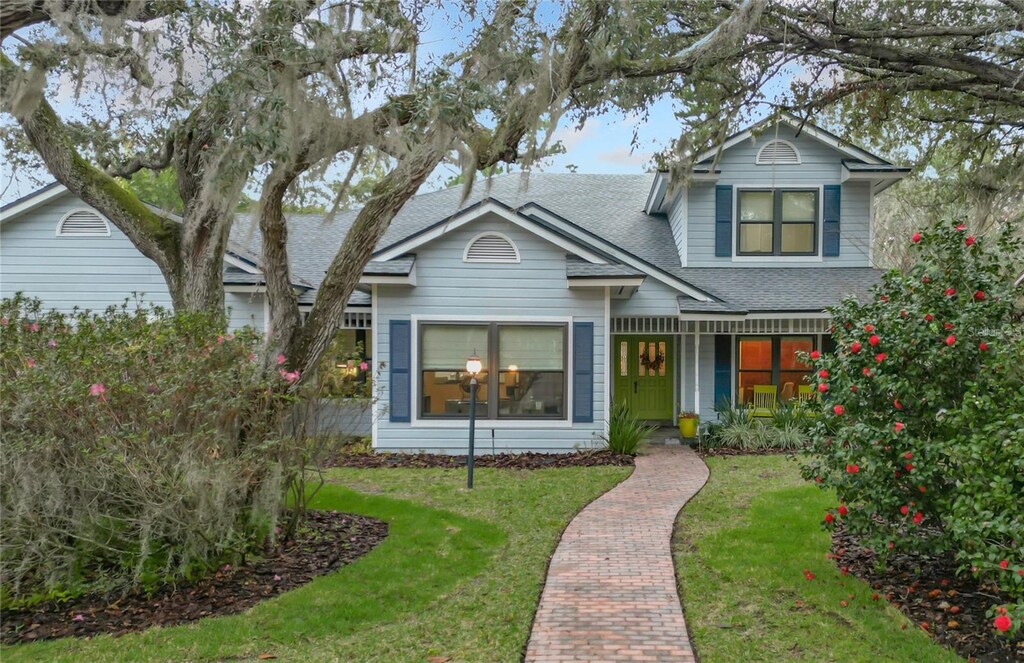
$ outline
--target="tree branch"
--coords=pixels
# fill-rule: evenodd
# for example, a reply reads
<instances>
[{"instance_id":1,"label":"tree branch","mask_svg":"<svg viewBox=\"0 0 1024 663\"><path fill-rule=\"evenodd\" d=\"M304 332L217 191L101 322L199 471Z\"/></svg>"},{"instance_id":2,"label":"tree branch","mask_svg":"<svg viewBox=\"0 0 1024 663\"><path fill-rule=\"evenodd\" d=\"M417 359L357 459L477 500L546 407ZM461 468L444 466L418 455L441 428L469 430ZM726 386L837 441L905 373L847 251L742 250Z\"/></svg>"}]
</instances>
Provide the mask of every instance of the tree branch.
<instances>
[{"instance_id":1,"label":"tree branch","mask_svg":"<svg viewBox=\"0 0 1024 663\"><path fill-rule=\"evenodd\" d=\"M53 20L52 7L59 6L61 12L65 12L74 7L75 11L91 15L111 17L119 16L128 20L145 21L151 20L185 8L185 4L180 0L93 0L83 3L72 0L4 0L0 5L0 41L21 28Z\"/></svg>"}]
</instances>

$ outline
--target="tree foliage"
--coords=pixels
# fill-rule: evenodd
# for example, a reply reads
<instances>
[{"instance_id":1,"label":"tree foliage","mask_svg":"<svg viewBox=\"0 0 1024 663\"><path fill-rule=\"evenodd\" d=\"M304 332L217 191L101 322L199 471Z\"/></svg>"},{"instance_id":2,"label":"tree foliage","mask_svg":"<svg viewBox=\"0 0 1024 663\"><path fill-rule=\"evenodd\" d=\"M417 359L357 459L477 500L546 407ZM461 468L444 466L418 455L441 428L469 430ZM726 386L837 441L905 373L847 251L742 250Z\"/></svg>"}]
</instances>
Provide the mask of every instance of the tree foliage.
<instances>
[{"instance_id":1,"label":"tree foliage","mask_svg":"<svg viewBox=\"0 0 1024 663\"><path fill-rule=\"evenodd\" d=\"M840 503L824 517L828 523L840 522L884 559L894 552L950 553L978 577L996 583L1016 599L1017 625L1024 614L1024 514L1020 510L1024 478L1024 332L1013 320L1013 274L1006 258L1020 257L1020 246L1004 233L1000 238L975 238L963 226L946 223L915 234L911 241L915 263L907 272L890 271L869 302L846 301L831 311L838 352L814 357L817 389L825 395L823 419L812 432L811 457L804 474L837 493Z\"/></svg>"}]
</instances>

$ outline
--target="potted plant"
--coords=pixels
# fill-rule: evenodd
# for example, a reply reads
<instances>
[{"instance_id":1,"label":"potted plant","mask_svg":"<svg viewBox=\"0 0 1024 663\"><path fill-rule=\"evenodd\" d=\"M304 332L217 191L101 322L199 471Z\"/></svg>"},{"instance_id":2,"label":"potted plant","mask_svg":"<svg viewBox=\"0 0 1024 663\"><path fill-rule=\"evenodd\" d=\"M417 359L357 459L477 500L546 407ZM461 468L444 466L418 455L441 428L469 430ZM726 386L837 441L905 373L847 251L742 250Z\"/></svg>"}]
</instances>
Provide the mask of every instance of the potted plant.
<instances>
[{"instance_id":1,"label":"potted plant","mask_svg":"<svg viewBox=\"0 0 1024 663\"><path fill-rule=\"evenodd\" d=\"M696 438L699 424L699 416L696 412L688 411L682 411L678 417L678 425L680 433L683 438Z\"/></svg>"}]
</instances>

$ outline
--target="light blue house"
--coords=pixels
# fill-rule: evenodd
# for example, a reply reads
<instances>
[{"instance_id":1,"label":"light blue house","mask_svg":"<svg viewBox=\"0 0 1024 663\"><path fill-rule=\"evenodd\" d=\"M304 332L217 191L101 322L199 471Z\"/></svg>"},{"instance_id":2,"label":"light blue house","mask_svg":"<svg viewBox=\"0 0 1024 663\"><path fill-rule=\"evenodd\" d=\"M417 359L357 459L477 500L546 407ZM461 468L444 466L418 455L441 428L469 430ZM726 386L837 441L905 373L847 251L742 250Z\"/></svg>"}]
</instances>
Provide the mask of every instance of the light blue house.
<instances>
[{"instance_id":1,"label":"light blue house","mask_svg":"<svg viewBox=\"0 0 1024 663\"><path fill-rule=\"evenodd\" d=\"M483 360L477 427L484 451L562 450L597 445L606 430L609 404L620 400L651 421L671 421L682 411L696 411L707 421L723 398L746 403L756 385L774 385L780 400L799 397L808 369L797 360L797 351L829 348L827 307L850 295L861 296L879 279L871 261L873 197L908 172L815 127L784 118L779 124L752 126L703 156L689 184L673 191L666 173L631 175L534 174L502 176L479 182L465 202L458 188L418 195L403 208L376 249L342 321L343 333L363 342L377 370L371 432L375 449L464 452L468 410L467 357L475 352ZM56 185L2 208L0 270L3 297L22 289L56 308L101 307L137 293L158 304L169 301L159 273L114 226ZM263 327L267 318L258 236L250 219L236 222L224 273L231 324ZM310 306L328 265L355 215L351 212L325 224L320 216L291 217L289 238L293 277L303 305Z\"/></svg>"}]
</instances>

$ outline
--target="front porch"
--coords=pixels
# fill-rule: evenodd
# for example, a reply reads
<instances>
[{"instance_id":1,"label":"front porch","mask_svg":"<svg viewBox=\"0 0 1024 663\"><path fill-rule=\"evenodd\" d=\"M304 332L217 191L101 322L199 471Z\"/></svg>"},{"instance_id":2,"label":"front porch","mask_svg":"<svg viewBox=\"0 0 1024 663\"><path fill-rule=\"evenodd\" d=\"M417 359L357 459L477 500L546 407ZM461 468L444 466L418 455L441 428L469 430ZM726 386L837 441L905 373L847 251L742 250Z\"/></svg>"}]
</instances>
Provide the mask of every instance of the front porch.
<instances>
[{"instance_id":1,"label":"front porch","mask_svg":"<svg viewBox=\"0 0 1024 663\"><path fill-rule=\"evenodd\" d=\"M610 321L609 398L614 402L624 402L638 415L653 422L673 425L681 411L697 412L703 422L717 418L716 406L724 402L743 404L751 402L754 386L772 386L780 404L802 396L800 387L809 383L810 367L800 361L797 353L831 349L830 320L824 313L787 313L781 314L716 315L712 314L648 317L632 316L612 317Z\"/></svg>"}]
</instances>

